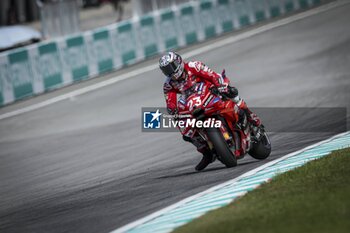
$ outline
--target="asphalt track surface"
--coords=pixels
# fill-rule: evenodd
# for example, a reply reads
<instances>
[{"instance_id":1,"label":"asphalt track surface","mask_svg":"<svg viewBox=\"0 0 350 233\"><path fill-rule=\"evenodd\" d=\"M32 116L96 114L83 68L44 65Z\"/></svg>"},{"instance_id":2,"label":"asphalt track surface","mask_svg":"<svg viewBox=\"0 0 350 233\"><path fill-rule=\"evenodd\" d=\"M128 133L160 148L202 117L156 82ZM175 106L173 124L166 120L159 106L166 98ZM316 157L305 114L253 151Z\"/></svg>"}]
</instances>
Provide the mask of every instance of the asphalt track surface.
<instances>
[{"instance_id":1,"label":"asphalt track surface","mask_svg":"<svg viewBox=\"0 0 350 233\"><path fill-rule=\"evenodd\" d=\"M178 133L141 133L141 107L152 106L164 106L162 91L162 76L158 69L133 78L30 112L0 121L0 232L108 232L196 193L235 177L267 162L326 138L335 133L271 133L273 151L268 161L256 161L248 156L239 162L239 167L228 169L218 162L213 163L203 172L194 172L194 166L201 159L193 146L183 141ZM250 106L259 107L345 107L350 109L350 13L350 4L343 6L279 27L244 40L200 55L195 58L204 62L216 71L226 68L226 72ZM41 98L49 98L52 93L1 109L18 108L23 105L32 103ZM158 61L154 59L136 66L142 66ZM83 83L69 88L79 88Z\"/></svg>"}]
</instances>

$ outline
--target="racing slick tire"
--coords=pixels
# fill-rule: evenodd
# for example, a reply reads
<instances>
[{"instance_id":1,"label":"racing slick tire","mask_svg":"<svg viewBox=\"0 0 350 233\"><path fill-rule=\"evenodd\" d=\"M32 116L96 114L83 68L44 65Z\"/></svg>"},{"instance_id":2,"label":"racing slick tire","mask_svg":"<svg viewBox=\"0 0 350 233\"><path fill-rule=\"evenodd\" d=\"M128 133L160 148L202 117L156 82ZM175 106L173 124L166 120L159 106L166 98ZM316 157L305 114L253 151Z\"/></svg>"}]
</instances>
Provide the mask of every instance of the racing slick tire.
<instances>
[{"instance_id":1,"label":"racing slick tire","mask_svg":"<svg viewBox=\"0 0 350 233\"><path fill-rule=\"evenodd\" d=\"M232 167L237 166L237 160L233 153L231 151L222 134L219 128L211 128L207 130L207 134L209 139L213 145L214 148L219 160L228 168Z\"/></svg>"},{"instance_id":2,"label":"racing slick tire","mask_svg":"<svg viewBox=\"0 0 350 233\"><path fill-rule=\"evenodd\" d=\"M257 142L252 143L252 148L248 151L249 155L256 159L260 160L264 160L265 159L270 155L271 151L271 145L270 141L266 132L264 132L263 135L259 141Z\"/></svg>"}]
</instances>

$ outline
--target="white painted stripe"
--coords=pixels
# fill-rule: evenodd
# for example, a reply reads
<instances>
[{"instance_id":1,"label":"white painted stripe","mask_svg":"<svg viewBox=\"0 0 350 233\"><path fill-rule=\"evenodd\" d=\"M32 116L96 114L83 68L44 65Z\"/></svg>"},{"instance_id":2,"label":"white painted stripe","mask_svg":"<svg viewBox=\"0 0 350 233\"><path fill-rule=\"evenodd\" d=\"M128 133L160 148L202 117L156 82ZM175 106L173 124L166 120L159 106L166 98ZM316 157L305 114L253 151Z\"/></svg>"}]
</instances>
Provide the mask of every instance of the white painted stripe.
<instances>
[{"instance_id":1,"label":"white painted stripe","mask_svg":"<svg viewBox=\"0 0 350 233\"><path fill-rule=\"evenodd\" d=\"M235 184L222 188L222 190L221 191L214 194L206 195L202 197L201 196L201 200L197 202L199 203L202 203L207 200L212 200L213 198L222 199L231 197L236 197L241 196L245 194L246 190L253 189L260 184L260 183L256 183L255 185L247 186L246 185L243 189L237 190ZM194 201L186 205L193 205L194 202L196 202L198 201ZM269 181L267 180L261 180L261 183L264 182Z\"/></svg>"},{"instance_id":2,"label":"white painted stripe","mask_svg":"<svg viewBox=\"0 0 350 233\"><path fill-rule=\"evenodd\" d=\"M169 220L172 221L178 221L180 216L181 219L187 218L191 218L193 214L199 214L204 213L210 210L216 209L222 207L222 205L225 205L231 202L232 200L233 199L222 202L205 205L205 207L199 208L188 209L185 211L184 211L173 213L170 215L165 216L167 217L162 217L156 220L157 221L152 221L152 223L146 225L155 225L168 222Z\"/></svg>"},{"instance_id":3,"label":"white painted stripe","mask_svg":"<svg viewBox=\"0 0 350 233\"><path fill-rule=\"evenodd\" d=\"M274 171L276 170L276 171L288 169L291 167L292 168L297 166L301 164L302 164L299 160L298 162L294 162L289 164L290 163L275 166L267 169L265 169L263 170L267 172Z\"/></svg>"},{"instance_id":4,"label":"white painted stripe","mask_svg":"<svg viewBox=\"0 0 350 233\"><path fill-rule=\"evenodd\" d=\"M213 198L205 198L207 197L201 198L200 202L199 200L195 200L190 203L187 204L186 207L182 207L181 209L172 211L172 214L177 212L179 211L183 211L189 208L197 207L201 207L202 204L208 204L208 205L215 202L215 203L220 202L224 202L233 197L234 196L238 196L242 195L243 192L232 192L228 195L222 195L224 194L220 192L221 195L213 196L209 196Z\"/></svg>"},{"instance_id":5,"label":"white painted stripe","mask_svg":"<svg viewBox=\"0 0 350 233\"><path fill-rule=\"evenodd\" d=\"M240 192L239 195L229 195L223 196L220 198L214 198L203 200L203 202L199 202L195 204L191 203L187 205L185 206L187 207L181 208L182 209L172 211L171 214L170 214L166 216L167 218L171 217L180 213L190 213L195 210L198 209L198 210L203 208L203 205L208 206L216 206L222 203L227 203L231 202L233 197L241 196L241 195L245 194L244 192Z\"/></svg>"},{"instance_id":6,"label":"white painted stripe","mask_svg":"<svg viewBox=\"0 0 350 233\"><path fill-rule=\"evenodd\" d=\"M238 187L246 188L250 186L255 187L257 185L261 184L261 183L266 181L270 178L264 178L260 179L257 180L255 179L253 180L249 180L251 179L241 181L240 179L239 185L235 186L235 188Z\"/></svg>"},{"instance_id":7,"label":"white painted stripe","mask_svg":"<svg viewBox=\"0 0 350 233\"><path fill-rule=\"evenodd\" d=\"M289 164L296 162L305 161L307 161L311 159L316 159L320 157L321 155L321 158L324 154L325 155L329 153L319 153L321 154L310 155L306 157L305 156L298 158L300 157L292 158L294 159L290 159L287 161L283 161L278 164L278 165Z\"/></svg>"},{"instance_id":8,"label":"white painted stripe","mask_svg":"<svg viewBox=\"0 0 350 233\"><path fill-rule=\"evenodd\" d=\"M236 182L245 178L253 177L255 179L258 172L263 170L275 165L280 162L309 150L317 147L334 140L334 148L330 148L327 146L324 147L330 150L340 146L341 147L350 146L350 131L348 132L342 133L334 136L330 138L319 142L289 154L265 164L242 175L234 179L230 180L226 182L213 187L207 190L187 198L181 201L145 217L136 221L126 225L112 232L113 233L120 233L128 231L134 229L136 233L139 230L134 228L139 227L142 229L144 223L148 222L180 207L189 204L189 203L212 193L218 190L226 188L226 187L236 183ZM169 232L175 227L174 224L169 223L168 227L162 232ZM344 140L340 137L344 137L345 135L346 139ZM336 144L337 141L340 144ZM159 226L163 228L165 226Z\"/></svg>"},{"instance_id":9,"label":"white painted stripe","mask_svg":"<svg viewBox=\"0 0 350 233\"><path fill-rule=\"evenodd\" d=\"M256 35L270 30L296 21L318 14L343 5L350 3L348 2L336 1L331 3L294 15L288 17L262 26L240 34L234 35L230 37L209 45L204 46L187 53L183 54L183 58L186 59L224 46L233 43L249 38ZM81 95L116 83L129 78L135 77L158 68L158 64L153 64L124 74L80 89L58 96L36 104L6 113L0 115L0 120L8 118L22 114L48 106L61 101Z\"/></svg>"}]
</instances>

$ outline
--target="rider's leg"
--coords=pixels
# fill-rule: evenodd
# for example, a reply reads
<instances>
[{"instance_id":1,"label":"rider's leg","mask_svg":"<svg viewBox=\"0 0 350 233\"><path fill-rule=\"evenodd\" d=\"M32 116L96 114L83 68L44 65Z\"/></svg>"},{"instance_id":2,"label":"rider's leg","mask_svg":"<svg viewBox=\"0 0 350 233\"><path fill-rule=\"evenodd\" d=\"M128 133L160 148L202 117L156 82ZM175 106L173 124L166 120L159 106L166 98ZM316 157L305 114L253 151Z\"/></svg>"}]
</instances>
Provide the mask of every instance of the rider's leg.
<instances>
[{"instance_id":1,"label":"rider's leg","mask_svg":"<svg viewBox=\"0 0 350 233\"><path fill-rule=\"evenodd\" d=\"M237 105L240 109L242 109L247 116L248 121L254 125L256 126L260 126L261 124L260 118L254 113L249 109L246 103L243 99L241 99L236 88L233 87L232 89L234 89L234 93L235 93L233 98L232 99Z\"/></svg>"},{"instance_id":2,"label":"rider's leg","mask_svg":"<svg viewBox=\"0 0 350 233\"><path fill-rule=\"evenodd\" d=\"M259 127L261 125L261 121L259 117L249 109L245 101L238 96L234 98L234 101L238 106L241 109L246 113L247 119L247 120L255 126Z\"/></svg>"},{"instance_id":3,"label":"rider's leg","mask_svg":"<svg viewBox=\"0 0 350 233\"><path fill-rule=\"evenodd\" d=\"M184 136L183 137L184 140L190 142L195 146L196 146L198 152L202 154L203 157L202 158L200 162L196 165L195 170L200 171L204 169L211 163L215 160L215 157L209 148L206 142L198 135L191 138Z\"/></svg>"}]
</instances>

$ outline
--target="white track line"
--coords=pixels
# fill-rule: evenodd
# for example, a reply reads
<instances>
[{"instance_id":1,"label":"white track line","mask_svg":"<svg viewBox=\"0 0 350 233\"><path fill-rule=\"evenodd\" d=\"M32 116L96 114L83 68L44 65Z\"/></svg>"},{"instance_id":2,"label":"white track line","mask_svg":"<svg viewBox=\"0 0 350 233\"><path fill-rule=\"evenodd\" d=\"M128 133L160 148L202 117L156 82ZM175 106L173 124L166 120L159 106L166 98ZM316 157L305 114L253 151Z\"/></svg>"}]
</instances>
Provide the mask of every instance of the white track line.
<instances>
[{"instance_id":1,"label":"white track line","mask_svg":"<svg viewBox=\"0 0 350 233\"><path fill-rule=\"evenodd\" d=\"M233 43L249 38L256 35L270 30L302 19L324 12L329 10L350 3L345 1L337 1L294 15L288 17L262 26L222 40L213 44L207 45L182 55L186 59L209 51ZM38 109L58 102L90 92L126 79L131 78L156 69L159 67L156 63L152 65L146 66L113 78L88 86L65 94L49 99L40 103L35 104L16 110L0 115L0 120L8 118L15 116Z\"/></svg>"},{"instance_id":2,"label":"white track line","mask_svg":"<svg viewBox=\"0 0 350 233\"><path fill-rule=\"evenodd\" d=\"M281 157L256 168L245 173L233 179L220 184L194 195L184 199L172 205L160 210L153 213L140 219L130 223L115 230L110 233L123 233L127 231L143 224L164 214L176 208L185 204L202 196L213 192L225 186L245 177L248 177L270 166L288 158L296 155L308 150L316 147L323 144L331 141L335 139L344 136L350 132L344 132L331 137L327 139L306 147L297 151L288 154Z\"/></svg>"}]
</instances>

